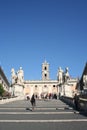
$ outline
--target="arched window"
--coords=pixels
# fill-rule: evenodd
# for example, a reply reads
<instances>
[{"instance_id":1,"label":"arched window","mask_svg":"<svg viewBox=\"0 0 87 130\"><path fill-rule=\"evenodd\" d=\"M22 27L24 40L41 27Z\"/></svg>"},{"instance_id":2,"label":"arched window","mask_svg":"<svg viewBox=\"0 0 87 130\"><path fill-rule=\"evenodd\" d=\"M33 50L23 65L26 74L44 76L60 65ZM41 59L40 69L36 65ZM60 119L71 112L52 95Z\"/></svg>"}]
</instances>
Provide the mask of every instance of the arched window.
<instances>
[{"instance_id":1,"label":"arched window","mask_svg":"<svg viewBox=\"0 0 87 130\"><path fill-rule=\"evenodd\" d=\"M44 70L47 70L47 67L45 66Z\"/></svg>"},{"instance_id":2,"label":"arched window","mask_svg":"<svg viewBox=\"0 0 87 130\"><path fill-rule=\"evenodd\" d=\"M37 88L37 85L35 85L35 88Z\"/></svg>"},{"instance_id":3,"label":"arched window","mask_svg":"<svg viewBox=\"0 0 87 130\"><path fill-rule=\"evenodd\" d=\"M44 85L45 89L47 86L48 85Z\"/></svg>"},{"instance_id":4,"label":"arched window","mask_svg":"<svg viewBox=\"0 0 87 130\"><path fill-rule=\"evenodd\" d=\"M52 86L55 88L55 85Z\"/></svg>"},{"instance_id":5,"label":"arched window","mask_svg":"<svg viewBox=\"0 0 87 130\"><path fill-rule=\"evenodd\" d=\"M45 74L45 79L47 76L47 74Z\"/></svg>"}]
</instances>

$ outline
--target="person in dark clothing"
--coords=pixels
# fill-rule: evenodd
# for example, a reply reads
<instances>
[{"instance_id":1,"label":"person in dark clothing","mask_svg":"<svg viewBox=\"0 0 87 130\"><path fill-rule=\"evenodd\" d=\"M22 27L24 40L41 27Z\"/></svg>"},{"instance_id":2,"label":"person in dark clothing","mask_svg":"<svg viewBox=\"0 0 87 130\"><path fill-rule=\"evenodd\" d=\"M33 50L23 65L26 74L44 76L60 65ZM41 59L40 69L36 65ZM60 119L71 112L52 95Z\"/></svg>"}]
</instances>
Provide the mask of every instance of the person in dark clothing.
<instances>
[{"instance_id":1,"label":"person in dark clothing","mask_svg":"<svg viewBox=\"0 0 87 130\"><path fill-rule=\"evenodd\" d=\"M79 98L77 94L75 94L74 99L74 103L76 111L77 110L79 110Z\"/></svg>"},{"instance_id":2,"label":"person in dark clothing","mask_svg":"<svg viewBox=\"0 0 87 130\"><path fill-rule=\"evenodd\" d=\"M34 94L33 94L30 101L32 106L32 111L33 111L36 103L35 99Z\"/></svg>"}]
</instances>

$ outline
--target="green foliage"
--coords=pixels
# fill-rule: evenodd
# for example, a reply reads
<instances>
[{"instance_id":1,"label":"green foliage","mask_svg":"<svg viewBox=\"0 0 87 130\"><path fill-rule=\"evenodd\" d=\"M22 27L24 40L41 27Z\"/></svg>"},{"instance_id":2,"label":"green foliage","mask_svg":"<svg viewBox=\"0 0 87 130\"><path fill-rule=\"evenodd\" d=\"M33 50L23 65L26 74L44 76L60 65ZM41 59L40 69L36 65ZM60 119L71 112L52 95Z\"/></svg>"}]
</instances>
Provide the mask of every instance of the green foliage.
<instances>
[{"instance_id":1,"label":"green foliage","mask_svg":"<svg viewBox=\"0 0 87 130\"><path fill-rule=\"evenodd\" d=\"M4 89L1 83L0 86L0 96L2 96L4 92Z\"/></svg>"}]
</instances>

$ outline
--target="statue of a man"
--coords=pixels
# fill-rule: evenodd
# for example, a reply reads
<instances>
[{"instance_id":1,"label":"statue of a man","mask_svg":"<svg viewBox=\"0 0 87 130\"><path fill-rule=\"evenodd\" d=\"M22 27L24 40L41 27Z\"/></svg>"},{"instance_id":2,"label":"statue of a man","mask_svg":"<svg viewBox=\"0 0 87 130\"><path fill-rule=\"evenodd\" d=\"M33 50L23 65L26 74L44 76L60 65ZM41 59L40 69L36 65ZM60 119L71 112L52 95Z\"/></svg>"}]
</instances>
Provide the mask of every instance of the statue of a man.
<instances>
[{"instance_id":1,"label":"statue of a man","mask_svg":"<svg viewBox=\"0 0 87 130\"><path fill-rule=\"evenodd\" d=\"M65 73L64 75L65 83L70 77L68 70L69 70L68 67L65 68Z\"/></svg>"},{"instance_id":2,"label":"statue of a man","mask_svg":"<svg viewBox=\"0 0 87 130\"><path fill-rule=\"evenodd\" d=\"M24 72L23 71L21 66L17 73L17 83L22 84L24 80Z\"/></svg>"},{"instance_id":3,"label":"statue of a man","mask_svg":"<svg viewBox=\"0 0 87 130\"><path fill-rule=\"evenodd\" d=\"M14 68L12 68L11 71L11 83L14 84L16 83L16 80L17 76L16 76Z\"/></svg>"},{"instance_id":4,"label":"statue of a man","mask_svg":"<svg viewBox=\"0 0 87 130\"><path fill-rule=\"evenodd\" d=\"M58 72L57 77L60 84L63 82L63 71L60 66L58 69Z\"/></svg>"}]
</instances>

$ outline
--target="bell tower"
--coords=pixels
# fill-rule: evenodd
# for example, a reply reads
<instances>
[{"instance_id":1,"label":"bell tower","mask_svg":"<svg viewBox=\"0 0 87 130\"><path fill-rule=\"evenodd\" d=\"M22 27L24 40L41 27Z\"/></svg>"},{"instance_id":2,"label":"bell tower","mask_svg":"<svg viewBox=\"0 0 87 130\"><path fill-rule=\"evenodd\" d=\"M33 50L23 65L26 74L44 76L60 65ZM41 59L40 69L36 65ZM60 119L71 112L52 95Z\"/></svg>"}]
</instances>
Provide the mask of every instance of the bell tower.
<instances>
[{"instance_id":1,"label":"bell tower","mask_svg":"<svg viewBox=\"0 0 87 130\"><path fill-rule=\"evenodd\" d=\"M42 80L49 80L49 63L46 62L46 59L44 63L42 63Z\"/></svg>"}]
</instances>

